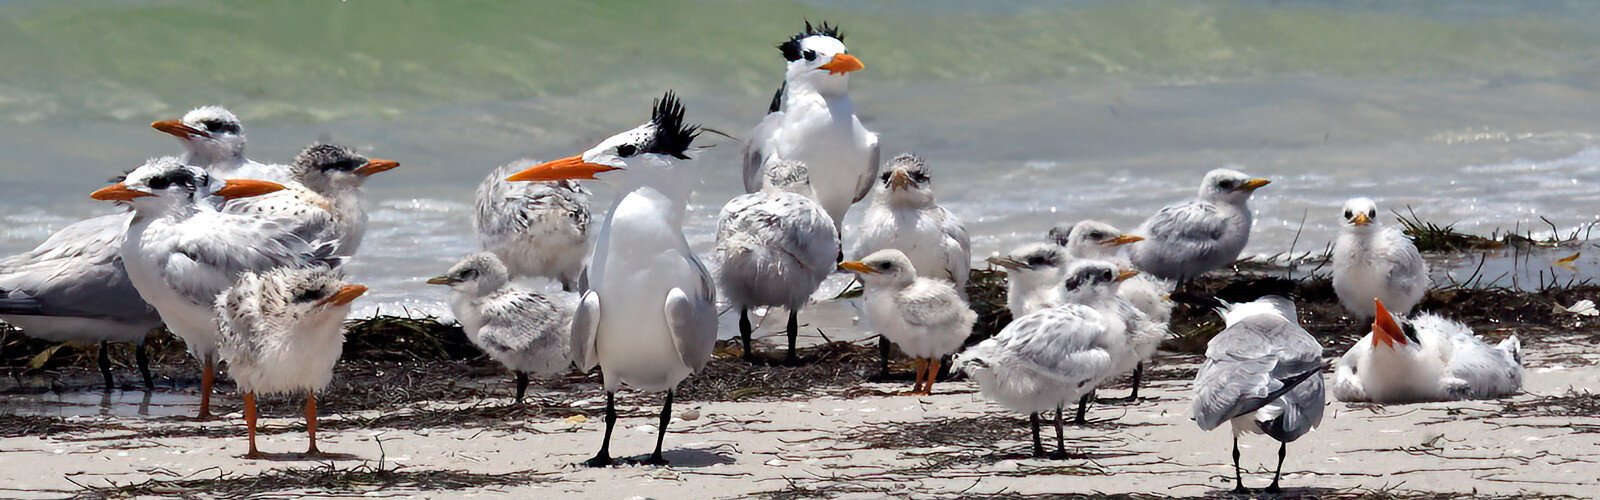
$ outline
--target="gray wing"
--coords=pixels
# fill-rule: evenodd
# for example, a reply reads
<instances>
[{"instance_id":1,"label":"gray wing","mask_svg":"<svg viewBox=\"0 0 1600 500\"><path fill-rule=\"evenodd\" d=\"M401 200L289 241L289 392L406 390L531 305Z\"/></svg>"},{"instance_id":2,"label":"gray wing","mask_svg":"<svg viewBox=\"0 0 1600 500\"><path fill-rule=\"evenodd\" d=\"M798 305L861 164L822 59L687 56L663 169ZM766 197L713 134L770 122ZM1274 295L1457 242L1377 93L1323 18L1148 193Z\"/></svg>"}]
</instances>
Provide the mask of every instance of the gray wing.
<instances>
[{"instance_id":1,"label":"gray wing","mask_svg":"<svg viewBox=\"0 0 1600 500\"><path fill-rule=\"evenodd\" d=\"M775 111L768 114L751 131L741 154L743 161L743 177L746 193L752 193L760 191L762 187L762 170L767 156L771 154L770 142L782 122L784 111Z\"/></svg>"},{"instance_id":2,"label":"gray wing","mask_svg":"<svg viewBox=\"0 0 1600 500\"><path fill-rule=\"evenodd\" d=\"M1112 362L1110 352L1094 344L1095 340L1105 334L1105 324L1099 313L1090 308L1077 305L1052 308L1026 315L1009 324L995 337L1020 360L1030 363L1037 372L1043 373L1080 388L1100 378L1110 369Z\"/></svg>"},{"instance_id":3,"label":"gray wing","mask_svg":"<svg viewBox=\"0 0 1600 500\"><path fill-rule=\"evenodd\" d=\"M969 318L975 315L947 281L937 280L937 286L948 287L938 293L915 293L910 290L903 291L895 298L903 320L909 324L921 327L936 327L964 321L971 323Z\"/></svg>"},{"instance_id":4,"label":"gray wing","mask_svg":"<svg viewBox=\"0 0 1600 500\"><path fill-rule=\"evenodd\" d=\"M958 284L958 289L964 288L970 272L971 258L971 247L969 235L960 220L941 206L937 223L944 236L945 253L947 258L946 269L949 273L954 283Z\"/></svg>"},{"instance_id":5,"label":"gray wing","mask_svg":"<svg viewBox=\"0 0 1600 500\"><path fill-rule=\"evenodd\" d=\"M670 331L681 360L695 372L701 370L711 358L717 335L717 316L714 287L710 274L695 255L686 257L699 274L699 282L690 290L675 288L669 292L665 302L665 313Z\"/></svg>"},{"instance_id":6,"label":"gray wing","mask_svg":"<svg viewBox=\"0 0 1600 500\"><path fill-rule=\"evenodd\" d=\"M209 306L245 272L269 270L280 267L307 267L314 258L312 246L291 232L270 221L248 217L213 214L217 217L203 230L188 228L176 235L162 254L167 256L156 271L162 280L192 303Z\"/></svg>"},{"instance_id":7,"label":"gray wing","mask_svg":"<svg viewBox=\"0 0 1600 500\"><path fill-rule=\"evenodd\" d=\"M1217 205L1203 202L1193 202L1164 207L1146 221L1142 229L1145 234L1152 239L1163 241L1215 241L1221 239L1226 231L1227 222Z\"/></svg>"},{"instance_id":8,"label":"gray wing","mask_svg":"<svg viewBox=\"0 0 1600 500\"><path fill-rule=\"evenodd\" d=\"M508 292L485 303L481 311L483 324L478 333L480 347L487 351L493 351L497 357L516 358L525 366L539 366L536 372L545 375L564 369L569 355L569 326L572 313L566 307L530 290L521 289ZM557 352L560 358L552 357Z\"/></svg>"},{"instance_id":9,"label":"gray wing","mask_svg":"<svg viewBox=\"0 0 1600 500\"><path fill-rule=\"evenodd\" d=\"M87 219L62 228L33 250L0 261L0 299L6 302L0 306L1 313L90 318L126 321L146 321L154 325L160 322L155 310L142 299L130 282L119 254L126 227L132 215L128 212Z\"/></svg>"},{"instance_id":10,"label":"gray wing","mask_svg":"<svg viewBox=\"0 0 1600 500\"><path fill-rule=\"evenodd\" d=\"M873 134L872 141L868 148L868 167L865 171L864 175L858 179L855 195L852 202L859 202L870 194L873 187L881 169L881 154L878 137Z\"/></svg>"},{"instance_id":11,"label":"gray wing","mask_svg":"<svg viewBox=\"0 0 1600 500\"><path fill-rule=\"evenodd\" d=\"M596 341L600 315L600 299L598 293L585 290L572 318L570 346L571 352L570 356L581 372L587 372L599 364Z\"/></svg>"},{"instance_id":12,"label":"gray wing","mask_svg":"<svg viewBox=\"0 0 1600 500\"><path fill-rule=\"evenodd\" d=\"M1403 291L1402 296L1419 295L1425 291L1429 285L1428 274L1428 266L1411 240L1398 230L1390 229L1386 236L1391 239L1394 255L1388 256L1395 264L1390 273L1386 278L1386 282L1390 289Z\"/></svg>"},{"instance_id":13,"label":"gray wing","mask_svg":"<svg viewBox=\"0 0 1600 500\"><path fill-rule=\"evenodd\" d=\"M1271 404L1285 406L1277 425L1304 431L1321 420L1322 396L1320 347L1304 328L1283 318L1271 315L1256 315L1242 320L1217 335L1209 343L1204 364L1200 368L1195 381L1196 392L1193 407L1194 418L1201 428L1209 430L1233 418L1255 412ZM1314 383L1307 385L1303 383L1313 379Z\"/></svg>"},{"instance_id":14,"label":"gray wing","mask_svg":"<svg viewBox=\"0 0 1600 500\"><path fill-rule=\"evenodd\" d=\"M482 247L491 250L525 235L536 220L550 220L558 218L562 223L550 224L549 228L572 232L574 236L580 236L587 231L591 219L590 204L591 192L575 181L521 182L509 182L504 179L519 171L539 164L538 160L522 159L497 168L481 182L476 190L474 228Z\"/></svg>"}]
</instances>

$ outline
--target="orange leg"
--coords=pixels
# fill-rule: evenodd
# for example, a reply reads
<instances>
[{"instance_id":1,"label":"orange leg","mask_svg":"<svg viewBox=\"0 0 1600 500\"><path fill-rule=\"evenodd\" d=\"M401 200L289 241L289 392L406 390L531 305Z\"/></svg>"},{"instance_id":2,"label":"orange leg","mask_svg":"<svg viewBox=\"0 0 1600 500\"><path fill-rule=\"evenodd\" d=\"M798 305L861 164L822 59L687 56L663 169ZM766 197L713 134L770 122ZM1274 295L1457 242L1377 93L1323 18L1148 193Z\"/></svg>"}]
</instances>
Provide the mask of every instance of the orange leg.
<instances>
[{"instance_id":1,"label":"orange leg","mask_svg":"<svg viewBox=\"0 0 1600 500\"><path fill-rule=\"evenodd\" d=\"M932 387L936 379L941 366L942 358L934 358L929 361L930 366L927 370L925 386L924 387L924 395L932 395Z\"/></svg>"},{"instance_id":2,"label":"orange leg","mask_svg":"<svg viewBox=\"0 0 1600 500\"><path fill-rule=\"evenodd\" d=\"M200 398L200 407L197 419L202 421L209 420L212 416L210 410L210 402L215 376L215 355L206 355L203 360Z\"/></svg>"},{"instance_id":3,"label":"orange leg","mask_svg":"<svg viewBox=\"0 0 1600 500\"><path fill-rule=\"evenodd\" d=\"M926 361L920 357L913 360L914 374L914 384L913 388L909 394L914 395L920 395L923 389Z\"/></svg>"},{"instance_id":4,"label":"orange leg","mask_svg":"<svg viewBox=\"0 0 1600 500\"><path fill-rule=\"evenodd\" d=\"M317 456L322 454L319 450L316 443L317 415L317 406L315 393L313 392L308 394L305 409L305 415L309 440L310 443L306 455L311 456Z\"/></svg>"},{"instance_id":5,"label":"orange leg","mask_svg":"<svg viewBox=\"0 0 1600 500\"><path fill-rule=\"evenodd\" d=\"M244 458L257 459L262 458L262 454L258 451L256 441L256 432L258 417L258 411L254 392L248 392L243 395L244 403L244 415L247 425L248 433L249 449Z\"/></svg>"}]
</instances>

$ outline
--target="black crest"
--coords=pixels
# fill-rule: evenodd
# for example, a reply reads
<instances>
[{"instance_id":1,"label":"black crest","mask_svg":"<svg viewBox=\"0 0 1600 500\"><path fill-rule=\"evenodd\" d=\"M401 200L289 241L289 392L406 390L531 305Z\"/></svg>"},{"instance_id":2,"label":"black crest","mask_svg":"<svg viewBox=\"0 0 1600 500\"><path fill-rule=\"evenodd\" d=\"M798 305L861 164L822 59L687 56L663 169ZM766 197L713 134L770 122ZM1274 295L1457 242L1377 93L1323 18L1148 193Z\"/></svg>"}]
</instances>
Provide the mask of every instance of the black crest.
<instances>
[{"instance_id":1,"label":"black crest","mask_svg":"<svg viewBox=\"0 0 1600 500\"><path fill-rule=\"evenodd\" d=\"M838 26L831 25L825 21L821 23L820 28L814 26L806 20L804 30L778 46L787 61L794 61L802 58L801 40L808 37L817 35L828 36L843 42L845 35L840 31Z\"/></svg>"},{"instance_id":2,"label":"black crest","mask_svg":"<svg viewBox=\"0 0 1600 500\"><path fill-rule=\"evenodd\" d=\"M341 145L317 142L307 147L294 157L293 163L297 166L317 168L323 170L337 170L350 171L365 165L368 160L349 148Z\"/></svg>"},{"instance_id":3,"label":"black crest","mask_svg":"<svg viewBox=\"0 0 1600 500\"><path fill-rule=\"evenodd\" d=\"M699 133L699 125L689 125L684 122L685 107L670 89L664 96L654 102L651 119L651 124L655 125L655 133L641 151L670 156L682 159L690 159L685 153Z\"/></svg>"}]
</instances>

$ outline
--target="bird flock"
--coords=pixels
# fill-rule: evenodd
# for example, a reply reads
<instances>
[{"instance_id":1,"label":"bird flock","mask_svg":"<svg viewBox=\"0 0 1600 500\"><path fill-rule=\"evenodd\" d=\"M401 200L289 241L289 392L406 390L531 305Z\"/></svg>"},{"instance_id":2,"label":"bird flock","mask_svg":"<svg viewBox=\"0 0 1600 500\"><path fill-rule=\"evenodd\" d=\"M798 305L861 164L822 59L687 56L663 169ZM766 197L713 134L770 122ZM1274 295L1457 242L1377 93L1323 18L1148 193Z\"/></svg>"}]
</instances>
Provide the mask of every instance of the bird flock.
<instances>
[{"instance_id":1,"label":"bird flock","mask_svg":"<svg viewBox=\"0 0 1600 500\"><path fill-rule=\"evenodd\" d=\"M946 367L974 380L985 398L1030 417L1035 456L1071 457L1062 435L1065 410L1077 403L1075 423L1081 424L1098 388L1132 373L1132 400L1178 302L1215 309L1227 325L1210 342L1193 384L1193 421L1203 430L1231 424L1237 490L1244 491L1237 443L1240 434L1264 434L1279 442L1279 475L1287 445L1319 425L1326 397L1321 344L1298 323L1292 283L1279 279L1241 280L1212 295L1190 293L1194 279L1235 263L1250 237L1250 195L1271 181L1226 168L1204 174L1196 198L1162 208L1130 233L1091 219L1043 230L1038 240L987 260L1008 273L1008 306L1016 319L991 338L973 339L974 314L965 290L973 256L962 220L935 200L930 161L909 153L881 162L878 136L861 125L848 92L849 77L866 65L850 53L837 26L809 23L778 47L786 63L783 83L740 154L746 193L727 202L718 215L715 248L707 261L693 251L683 233L687 202L703 176L695 158L700 127L687 122L685 106L671 90L651 104L648 120L575 155L551 161L518 160L493 170L478 189L473 224L481 249L425 283L449 288L451 309L471 342L514 374L518 403L532 378L599 369L606 399L604 439L588 466L613 465L610 442L617 419L614 396L624 386L665 395L654 451L642 464L666 465L662 452L676 387L712 359L721 305L738 314L743 359L757 361L751 310L775 307L787 310L785 363L796 363L798 314L832 273L853 273L863 289L856 305L880 340L885 374L893 347L913 360L913 395L929 395ZM90 196L126 209L66 226L31 251L0 261L0 318L39 339L134 343L145 385L152 385L142 340L162 325L181 338L202 367L199 418L207 418L215 371L223 365L244 398L250 457L260 456L254 440L257 394L304 393L310 455L316 447L316 393L330 383L351 302L367 291L340 272L360 247L367 220L360 189L367 178L399 166L335 144L311 144L288 164L259 163L246 157L244 127L229 110L208 105L151 126L178 139L183 153L150 159ZM1356 197L1343 205L1342 232L1333 245L1333 287L1352 316L1372 319L1370 332L1333 363L1332 395L1339 400L1390 403L1500 397L1521 390L1522 352L1515 336L1491 348L1464 324L1415 309L1429 286L1428 267L1408 238L1378 222L1376 202ZM611 183L618 194L595 226L587 182ZM842 224L848 209L870 197L859 225ZM1039 428L1053 417L1056 449L1047 453ZM560 293L526 284L530 278L559 282ZM109 360L101 349L100 367L110 387Z\"/></svg>"}]
</instances>

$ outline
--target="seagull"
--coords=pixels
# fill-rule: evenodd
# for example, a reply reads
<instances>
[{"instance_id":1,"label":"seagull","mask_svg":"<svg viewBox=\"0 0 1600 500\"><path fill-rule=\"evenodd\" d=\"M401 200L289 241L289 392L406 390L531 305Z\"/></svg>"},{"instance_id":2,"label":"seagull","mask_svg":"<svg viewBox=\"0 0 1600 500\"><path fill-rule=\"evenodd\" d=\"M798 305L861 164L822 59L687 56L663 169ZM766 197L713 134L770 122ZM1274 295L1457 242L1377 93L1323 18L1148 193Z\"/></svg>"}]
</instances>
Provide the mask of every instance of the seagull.
<instances>
[{"instance_id":1,"label":"seagull","mask_svg":"<svg viewBox=\"0 0 1600 500\"><path fill-rule=\"evenodd\" d=\"M788 63L784 82L766 116L751 132L743 152L745 189L748 194L762 190L762 171L771 156L802 162L811 169L816 198L832 218L836 228L842 228L842 221L850 206L867 195L877 174L880 160L877 135L867 130L857 117L848 92L849 73L865 68L860 60L849 54L838 27L823 23L818 28L807 22L804 30L778 46Z\"/></svg>"},{"instance_id":2,"label":"seagull","mask_svg":"<svg viewBox=\"0 0 1600 500\"><path fill-rule=\"evenodd\" d=\"M1069 227L1054 227L1049 234L1051 239L1066 248L1073 258L1106 260L1119 264L1130 264L1129 259L1119 251L1127 245L1143 241L1144 237L1125 234L1113 226L1102 222L1085 220ZM1168 323L1171 318L1173 303L1170 297L1174 287L1172 282L1142 273L1118 286L1118 294L1156 323ZM1160 342L1141 346L1140 361L1134 368L1129 401L1138 401L1138 391L1146 363L1152 358Z\"/></svg>"},{"instance_id":3,"label":"seagull","mask_svg":"<svg viewBox=\"0 0 1600 500\"><path fill-rule=\"evenodd\" d=\"M517 172L536 166L539 162L531 160L521 160L496 168L479 186L476 195L476 216L472 222L482 249L493 253L504 263L514 278L539 277L557 280L566 292L577 292L590 246L589 234L591 192L575 181L567 180L540 182L510 182L505 179Z\"/></svg>"},{"instance_id":4,"label":"seagull","mask_svg":"<svg viewBox=\"0 0 1600 500\"><path fill-rule=\"evenodd\" d=\"M1196 376L1193 417L1202 430L1210 430L1231 421L1233 432L1233 457L1236 475L1235 493L1249 493L1242 483L1242 471L1239 466L1238 436L1242 433L1265 434L1280 442L1277 471L1266 493L1278 493L1283 461L1286 455L1286 443L1294 441L1321 423L1325 399L1322 372L1321 347L1317 340L1298 324L1294 302L1286 294L1293 285L1285 280L1264 280L1257 290L1257 300L1237 303L1222 302L1220 310L1226 325L1225 329L1209 341L1205 359Z\"/></svg>"},{"instance_id":5,"label":"seagull","mask_svg":"<svg viewBox=\"0 0 1600 500\"><path fill-rule=\"evenodd\" d=\"M162 322L156 310L141 298L130 282L118 251L132 213L117 213L83 220L62 228L32 250L0 260L0 319L33 337L46 340L100 343L99 365L108 392L114 387L108 343L125 342L134 344L136 360L147 391L155 389L144 342L147 335L161 326Z\"/></svg>"},{"instance_id":6,"label":"seagull","mask_svg":"<svg viewBox=\"0 0 1600 500\"><path fill-rule=\"evenodd\" d=\"M1375 202L1367 198L1353 198L1344 203L1341 233L1333 245L1332 260L1334 289L1345 309L1359 319L1374 318L1373 298L1379 299L1403 318L1423 297L1430 284L1428 267L1413 242L1397 229L1383 226L1378 220Z\"/></svg>"},{"instance_id":7,"label":"seagull","mask_svg":"<svg viewBox=\"0 0 1600 500\"><path fill-rule=\"evenodd\" d=\"M571 346L573 360L583 372L600 366L607 398L605 439L598 454L583 464L596 468L613 464L608 444L616 421L614 396L623 384L647 391L666 391L655 451L643 464L667 465L661 448L670 418L675 387L690 374L700 371L710 359L717 336L716 290L710 274L688 244L682 230L687 201L700 181L688 153L700 127L684 123L685 108L671 90L655 101L650 122L608 138L582 154L541 164L507 177L511 182L592 179L613 183L622 194L613 205L598 234L586 281L591 288L584 293L573 320Z\"/></svg>"},{"instance_id":8,"label":"seagull","mask_svg":"<svg viewBox=\"0 0 1600 500\"><path fill-rule=\"evenodd\" d=\"M225 213L275 220L305 241L332 241L338 243L334 255L346 257L353 256L364 235L367 216L361 202L359 188L368 176L396 168L400 165L393 160L368 159L343 146L315 143L300 151L290 168L289 178L279 183L286 188L267 195L226 202L221 207Z\"/></svg>"},{"instance_id":9,"label":"seagull","mask_svg":"<svg viewBox=\"0 0 1600 500\"><path fill-rule=\"evenodd\" d=\"M867 318L883 338L890 340L915 361L915 381L910 395L931 395L942 357L958 351L971 332L977 316L949 281L918 276L915 267L905 254L895 248L878 251L860 260L840 263L838 268L859 274L864 283Z\"/></svg>"},{"instance_id":10,"label":"seagull","mask_svg":"<svg viewBox=\"0 0 1600 500\"><path fill-rule=\"evenodd\" d=\"M1521 344L1515 334L1491 348L1466 325L1431 313L1424 313L1409 321L1397 321L1381 300L1374 300L1376 315L1371 332L1359 341L1337 362L1332 391L1336 399L1349 402L1404 403L1496 398L1513 394L1521 390L1523 374Z\"/></svg>"},{"instance_id":11,"label":"seagull","mask_svg":"<svg viewBox=\"0 0 1600 500\"><path fill-rule=\"evenodd\" d=\"M716 241L717 277L721 289L740 312L740 330L746 362L753 359L752 328L748 316L750 307L781 306L789 310L787 361L795 361L798 329L798 311L833 270L839 247L836 228L825 210L814 200L807 167L802 163L774 158L764 170L763 191L735 197L724 206L719 217Z\"/></svg>"},{"instance_id":12,"label":"seagull","mask_svg":"<svg viewBox=\"0 0 1600 500\"><path fill-rule=\"evenodd\" d=\"M92 199L130 204L135 214L125 234L120 251L131 284L156 309L167 326L203 364L199 419L210 418L209 403L217 352L217 326L213 307L219 295L247 271L264 271L279 267L303 267L317 262L332 263L331 243L308 244L272 220L219 212L212 199L234 200L284 190L282 185L266 181L242 179L220 180L197 167L187 166L171 156L153 159L126 175L123 180L92 193Z\"/></svg>"},{"instance_id":13,"label":"seagull","mask_svg":"<svg viewBox=\"0 0 1600 500\"><path fill-rule=\"evenodd\" d=\"M1063 248L1052 243L1034 243L1021 246L1002 256L990 257L986 261L1007 270L1007 306L1015 319L1038 311L1058 306L1064 303L1062 284L1065 278L1065 269L1072 259Z\"/></svg>"},{"instance_id":14,"label":"seagull","mask_svg":"<svg viewBox=\"0 0 1600 500\"><path fill-rule=\"evenodd\" d=\"M309 443L305 456L323 456L316 443L317 419L316 392L327 387L333 376L333 369L340 356L344 339L343 322L349 314L351 302L367 291L365 286L346 283L339 272L328 268L278 268L259 272L247 271L217 299L218 351L244 399L249 448L245 458L263 458L256 445L257 395L306 392L305 417Z\"/></svg>"},{"instance_id":15,"label":"seagull","mask_svg":"<svg viewBox=\"0 0 1600 500\"><path fill-rule=\"evenodd\" d=\"M512 282L506 266L492 253L484 252L468 256L454 266L445 274L429 279L428 284L449 286L451 290L451 308L471 343L512 371L516 378L515 402L522 404L531 373L545 378L557 376L570 371L569 344L573 308L571 302L559 297L552 297Z\"/></svg>"},{"instance_id":16,"label":"seagull","mask_svg":"<svg viewBox=\"0 0 1600 500\"><path fill-rule=\"evenodd\" d=\"M1148 241L1131 249L1131 261L1141 270L1158 278L1183 282L1193 279L1208 271L1228 266L1236 260L1248 241L1253 216L1246 203L1255 190L1270 183L1267 179L1250 177L1243 173L1228 168L1209 171L1201 183L1198 200L1164 207L1143 223L1136 232L1145 236Z\"/></svg>"},{"instance_id":17,"label":"seagull","mask_svg":"<svg viewBox=\"0 0 1600 500\"><path fill-rule=\"evenodd\" d=\"M1054 459L1067 459L1062 432L1062 407L1074 401L1083 402L1098 384L1114 375L1117 358L1124 357L1137 311L1123 304L1117 305L1116 284L1138 273L1130 270L1122 271L1107 261L1085 260L1074 264L1066 271L1065 286L1070 287L1076 300L1021 315L996 335L963 352L955 358L955 366L976 381L983 395L1009 408L1030 414L1034 457L1046 457L1040 438L1040 414L1055 409L1057 452L1048 456Z\"/></svg>"},{"instance_id":18,"label":"seagull","mask_svg":"<svg viewBox=\"0 0 1600 500\"><path fill-rule=\"evenodd\" d=\"M220 106L203 106L189 111L181 119L156 121L151 124L152 128L176 137L186 152L181 159L182 164L197 166L208 170L211 175L224 179L240 178L271 181L281 183L292 180L289 166L255 162L245 157L246 138L240 121L234 113Z\"/></svg>"}]
</instances>

